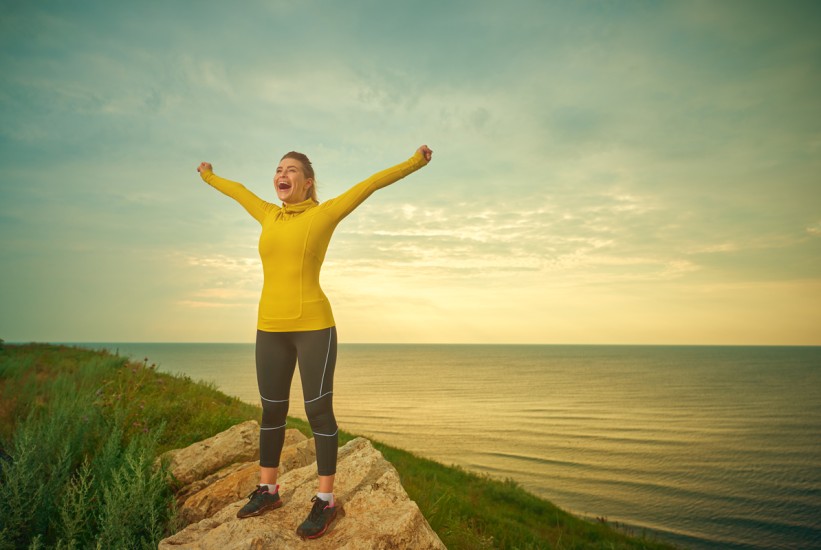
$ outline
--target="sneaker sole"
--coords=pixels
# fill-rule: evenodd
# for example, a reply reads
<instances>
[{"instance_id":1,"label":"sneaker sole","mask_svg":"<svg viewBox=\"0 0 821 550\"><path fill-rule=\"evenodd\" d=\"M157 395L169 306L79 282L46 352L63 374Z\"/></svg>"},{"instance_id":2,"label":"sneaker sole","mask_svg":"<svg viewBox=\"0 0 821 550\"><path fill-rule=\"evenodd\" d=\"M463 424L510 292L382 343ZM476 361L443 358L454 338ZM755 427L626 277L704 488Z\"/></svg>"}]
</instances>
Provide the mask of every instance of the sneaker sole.
<instances>
[{"instance_id":1,"label":"sneaker sole","mask_svg":"<svg viewBox=\"0 0 821 550\"><path fill-rule=\"evenodd\" d=\"M254 512L241 515L239 511L237 514L237 518L242 519L258 516L268 511L276 509L282 506L283 502L282 500L279 500L269 505L265 506Z\"/></svg>"}]
</instances>

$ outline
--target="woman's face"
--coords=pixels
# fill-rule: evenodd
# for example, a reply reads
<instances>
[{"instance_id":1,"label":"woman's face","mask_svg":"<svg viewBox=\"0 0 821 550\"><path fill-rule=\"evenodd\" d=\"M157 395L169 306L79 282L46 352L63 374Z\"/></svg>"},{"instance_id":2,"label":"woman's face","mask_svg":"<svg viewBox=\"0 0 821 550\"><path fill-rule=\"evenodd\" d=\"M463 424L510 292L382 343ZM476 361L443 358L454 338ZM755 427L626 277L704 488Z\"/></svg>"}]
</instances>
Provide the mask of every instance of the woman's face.
<instances>
[{"instance_id":1,"label":"woman's face","mask_svg":"<svg viewBox=\"0 0 821 550\"><path fill-rule=\"evenodd\" d=\"M305 178L301 162L295 159L289 158L283 158L276 171L274 178L274 184L278 197L283 203L290 204L298 203L303 201L307 198L309 189L314 180Z\"/></svg>"}]
</instances>

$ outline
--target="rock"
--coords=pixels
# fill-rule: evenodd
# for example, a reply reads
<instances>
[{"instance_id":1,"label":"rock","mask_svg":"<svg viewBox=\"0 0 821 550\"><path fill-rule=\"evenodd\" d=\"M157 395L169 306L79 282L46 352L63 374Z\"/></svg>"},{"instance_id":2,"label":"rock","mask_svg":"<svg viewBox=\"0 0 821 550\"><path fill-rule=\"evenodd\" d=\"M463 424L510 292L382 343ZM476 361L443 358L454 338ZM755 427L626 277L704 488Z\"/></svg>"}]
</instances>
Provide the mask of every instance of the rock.
<instances>
[{"instance_id":1,"label":"rock","mask_svg":"<svg viewBox=\"0 0 821 550\"><path fill-rule=\"evenodd\" d=\"M339 511L336 519L324 536L309 543L315 549L385 549L402 548L425 549L445 549L444 545L425 520L415 502L411 501L401 485L397 471L366 439L356 438L340 448L335 485L335 494ZM159 550L186 549L234 549L291 548L305 543L295 533L296 528L306 517L311 505L310 499L316 492L317 472L314 464L286 472L279 480L284 505L280 508L257 517L238 520L235 515L246 501L242 499L228 505L212 517L190 525L178 533L160 541Z\"/></svg>"},{"instance_id":2,"label":"rock","mask_svg":"<svg viewBox=\"0 0 821 550\"><path fill-rule=\"evenodd\" d=\"M257 422L250 420L237 425L208 439L195 443L185 448L169 451L161 456L160 460L169 459L169 471L180 484L186 485L203 478L233 463L251 461L259 458L259 450L258 437L259 428Z\"/></svg>"},{"instance_id":3,"label":"rock","mask_svg":"<svg viewBox=\"0 0 821 550\"><path fill-rule=\"evenodd\" d=\"M242 464L230 474L207 486L198 492L192 495L181 504L179 510L179 518L182 525L188 525L212 516L227 505L244 497L254 490L259 480L259 466L257 462L248 462Z\"/></svg>"},{"instance_id":4,"label":"rock","mask_svg":"<svg viewBox=\"0 0 821 550\"><path fill-rule=\"evenodd\" d=\"M245 468L249 464L258 464L257 460L252 462L244 462L232 464L202 479L199 479L178 490L176 496L178 504L182 505L186 500L207 487L214 484L220 480L233 474L239 470ZM305 441L311 441L303 434L299 430L293 429L288 429L285 434L285 438L281 460L281 472L284 472L283 467L291 469L309 464L315 460L315 450L310 457L299 457L303 462L298 462L289 457L298 451L290 449L291 447ZM289 459L295 463L290 464ZM298 467L294 465L298 463ZM251 487L250 491L255 487Z\"/></svg>"},{"instance_id":5,"label":"rock","mask_svg":"<svg viewBox=\"0 0 821 550\"><path fill-rule=\"evenodd\" d=\"M284 447L280 459L279 474L281 475L291 470L297 469L315 463L316 459L315 439L306 439L302 441ZM286 438L286 445L288 443Z\"/></svg>"},{"instance_id":6,"label":"rock","mask_svg":"<svg viewBox=\"0 0 821 550\"><path fill-rule=\"evenodd\" d=\"M238 468L231 468L229 474L217 479L184 501L181 505L179 511L179 517L183 525L187 525L211 516L226 506L240 499L245 499L256 487L259 482L259 465L257 461L240 464ZM295 430L303 438L301 442L284 447L281 456L279 471L280 476L288 471L315 463L315 447L313 439L305 440L305 436ZM286 445L290 438L286 437ZM217 477L218 473L209 477Z\"/></svg>"},{"instance_id":7,"label":"rock","mask_svg":"<svg viewBox=\"0 0 821 550\"><path fill-rule=\"evenodd\" d=\"M201 480L197 480L177 491L176 496L178 506L181 506L191 497L222 479L235 473L239 470L258 463L256 460L251 462L243 462L230 465L212 474Z\"/></svg>"}]
</instances>

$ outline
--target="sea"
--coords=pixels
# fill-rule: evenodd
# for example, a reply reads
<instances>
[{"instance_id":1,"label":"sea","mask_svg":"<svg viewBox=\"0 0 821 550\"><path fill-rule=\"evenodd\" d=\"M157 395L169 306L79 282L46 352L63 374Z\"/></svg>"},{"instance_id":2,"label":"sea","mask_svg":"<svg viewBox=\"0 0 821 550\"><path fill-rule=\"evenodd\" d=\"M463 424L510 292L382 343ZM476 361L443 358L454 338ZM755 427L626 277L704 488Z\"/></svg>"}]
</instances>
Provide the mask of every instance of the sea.
<instances>
[{"instance_id":1,"label":"sea","mask_svg":"<svg viewBox=\"0 0 821 550\"><path fill-rule=\"evenodd\" d=\"M341 429L375 439L437 461L501 479L512 479L529 491L577 515L615 523L636 535L645 534L690 549L821 549L821 347L506 345L340 344L339 348L334 385L334 409ZM214 383L221 391L258 405L253 344L107 344L82 344L106 349L157 365L160 370ZM298 375L294 377L289 415L305 418Z\"/></svg>"}]
</instances>

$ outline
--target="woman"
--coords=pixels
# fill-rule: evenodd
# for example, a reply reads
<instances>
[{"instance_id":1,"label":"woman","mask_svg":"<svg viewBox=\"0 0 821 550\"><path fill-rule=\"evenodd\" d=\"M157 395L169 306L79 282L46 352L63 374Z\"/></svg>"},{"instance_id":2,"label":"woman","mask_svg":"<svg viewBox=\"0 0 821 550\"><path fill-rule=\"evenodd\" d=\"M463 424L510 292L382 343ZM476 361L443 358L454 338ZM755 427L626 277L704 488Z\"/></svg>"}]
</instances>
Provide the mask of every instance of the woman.
<instances>
[{"instance_id":1,"label":"woman","mask_svg":"<svg viewBox=\"0 0 821 550\"><path fill-rule=\"evenodd\" d=\"M237 515L241 518L255 516L283 505L278 493L277 480L279 461L284 439L291 381L298 360L306 411L315 438L319 481L319 489L307 518L296 530L304 539L322 536L336 515L333 487L337 461L338 431L332 407L333 379L337 349L336 329L330 305L319 285L319 274L331 236L337 224L375 191L392 183L423 167L431 160L433 151L423 144L409 160L372 176L335 198L319 204L317 200L314 170L305 154L291 152L282 157L273 180L282 207L262 200L242 185L216 176L210 163L202 162L197 169L204 181L241 204L261 225L259 251L265 276L259 304L256 343L256 369L263 410L260 434L260 484Z\"/></svg>"}]
</instances>

